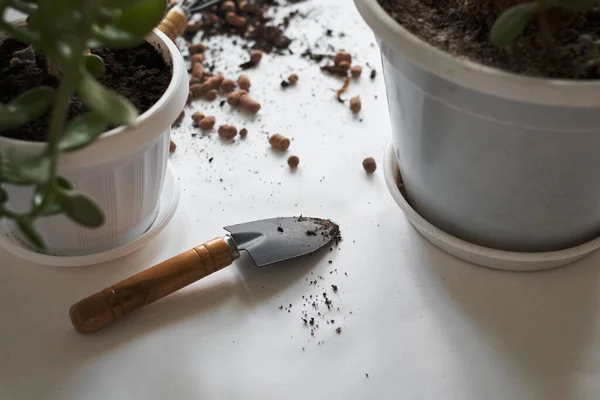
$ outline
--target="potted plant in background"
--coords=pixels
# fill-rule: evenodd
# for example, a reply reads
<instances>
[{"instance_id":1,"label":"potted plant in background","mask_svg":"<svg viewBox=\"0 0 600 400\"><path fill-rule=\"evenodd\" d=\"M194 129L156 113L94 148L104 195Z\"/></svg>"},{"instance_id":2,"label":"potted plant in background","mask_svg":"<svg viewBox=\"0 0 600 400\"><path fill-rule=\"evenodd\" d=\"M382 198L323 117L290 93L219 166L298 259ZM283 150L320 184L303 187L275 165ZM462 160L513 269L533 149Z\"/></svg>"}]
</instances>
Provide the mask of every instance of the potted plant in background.
<instances>
[{"instance_id":1,"label":"potted plant in background","mask_svg":"<svg viewBox=\"0 0 600 400\"><path fill-rule=\"evenodd\" d=\"M415 0L355 0L358 10L375 33L381 48L393 133L390 163L398 161L407 199L405 210L413 223L435 244L469 261L508 269L537 269L561 265L574 260L599 247L600 225L600 112L600 37L595 25L600 11L596 0L459 0L437 1ZM394 182L392 193L399 192Z\"/></svg>"},{"instance_id":2,"label":"potted plant in background","mask_svg":"<svg viewBox=\"0 0 600 400\"><path fill-rule=\"evenodd\" d=\"M12 96L0 109L0 202L0 217L12 221L11 230L41 251L66 256L91 254L108 250L131 241L148 229L156 217L166 169L171 125L184 107L188 91L187 73L181 54L168 38L153 28L158 25L165 11L165 0L141 0L124 2L112 0L52 1L0 0L2 16L11 8L28 15L27 21L12 23L0 18L0 28L5 34L0 50L3 97Z\"/></svg>"}]
</instances>

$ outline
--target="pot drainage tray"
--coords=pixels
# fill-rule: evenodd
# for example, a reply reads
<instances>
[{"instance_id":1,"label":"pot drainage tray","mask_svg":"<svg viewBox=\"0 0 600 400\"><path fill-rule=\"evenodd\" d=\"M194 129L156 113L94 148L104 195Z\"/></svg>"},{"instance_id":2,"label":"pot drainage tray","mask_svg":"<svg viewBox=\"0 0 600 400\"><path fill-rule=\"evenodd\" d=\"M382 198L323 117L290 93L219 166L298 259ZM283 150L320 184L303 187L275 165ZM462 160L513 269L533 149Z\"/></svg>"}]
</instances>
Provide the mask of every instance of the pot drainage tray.
<instances>
[{"instance_id":1,"label":"pot drainage tray","mask_svg":"<svg viewBox=\"0 0 600 400\"><path fill-rule=\"evenodd\" d=\"M461 259L472 263L497 269L517 271L531 271L548 269L563 266L576 261L592 253L600 247L600 237L588 242L571 248L557 251L532 253L497 250L473 244L455 237L439 229L420 216L410 205L400 190L398 184L400 176L400 172L395 155L393 144L390 143L385 151L384 160L384 173L386 184L394 200L400 207L416 230L423 235L426 239L439 248Z\"/></svg>"},{"instance_id":2,"label":"pot drainage tray","mask_svg":"<svg viewBox=\"0 0 600 400\"><path fill-rule=\"evenodd\" d=\"M158 213L153 223L148 230L136 239L130 242L115 248L102 252L94 254L79 256L57 256L38 253L30 249L22 243L8 231L6 224L0 224L0 248L22 259L33 263L50 266L61 267L77 267L97 264L111 261L131 253L141 248L163 230L173 217L179 203L180 193L179 182L175 179L170 162L167 166L165 179L160 197Z\"/></svg>"}]
</instances>

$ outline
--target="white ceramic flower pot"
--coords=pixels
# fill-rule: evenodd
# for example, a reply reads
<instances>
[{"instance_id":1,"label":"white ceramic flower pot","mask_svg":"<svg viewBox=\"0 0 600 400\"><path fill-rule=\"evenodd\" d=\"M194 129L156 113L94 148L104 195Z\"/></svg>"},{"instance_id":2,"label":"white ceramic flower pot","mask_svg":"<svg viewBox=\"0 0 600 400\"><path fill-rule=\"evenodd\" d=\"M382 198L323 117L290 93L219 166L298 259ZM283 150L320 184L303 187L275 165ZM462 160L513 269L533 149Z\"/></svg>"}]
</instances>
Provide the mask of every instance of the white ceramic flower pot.
<instances>
[{"instance_id":1,"label":"white ceramic flower pot","mask_svg":"<svg viewBox=\"0 0 600 400\"><path fill-rule=\"evenodd\" d=\"M358 10L375 33L380 45L393 132L393 142L409 200L416 211L436 227L460 239L491 248L523 252L535 252L559 250L582 244L600 235L600 81L566 81L532 78L508 73L456 58L431 46L410 33L394 21L375 0L354 0Z\"/></svg>"},{"instance_id":2,"label":"white ceramic flower pot","mask_svg":"<svg viewBox=\"0 0 600 400\"><path fill-rule=\"evenodd\" d=\"M114 129L101 136L95 143L80 151L61 155L59 166L59 174L69 179L75 187L94 198L104 210L106 220L104 225L96 229L88 229L74 223L63 215L41 218L35 225L46 244L48 254L67 256L77 256L93 254L116 248L132 241L144 233L152 224L156 217L168 159L171 126L185 105L188 92L188 76L184 61L177 47L161 31L155 30L146 38L164 57L165 61L172 66L173 75L167 90L154 106L139 117L139 123L136 127ZM18 211L26 211L31 206L32 188L5 185L9 198L9 208ZM40 152L43 147L43 143L27 142L0 137L0 149L14 148L24 152ZM22 239L18 230L12 226L13 233Z\"/></svg>"}]
</instances>

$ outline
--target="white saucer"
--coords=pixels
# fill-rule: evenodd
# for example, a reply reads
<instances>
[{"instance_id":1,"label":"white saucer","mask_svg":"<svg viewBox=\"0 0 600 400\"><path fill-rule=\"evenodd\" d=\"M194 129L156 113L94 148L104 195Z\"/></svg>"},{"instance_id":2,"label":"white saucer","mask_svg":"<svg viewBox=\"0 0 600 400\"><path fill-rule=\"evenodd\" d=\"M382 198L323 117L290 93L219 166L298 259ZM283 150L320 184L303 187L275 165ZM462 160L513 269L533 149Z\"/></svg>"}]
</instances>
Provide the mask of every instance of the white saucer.
<instances>
[{"instance_id":1,"label":"white saucer","mask_svg":"<svg viewBox=\"0 0 600 400\"><path fill-rule=\"evenodd\" d=\"M173 217L179 203L180 195L180 189L178 181L175 179L170 162L167 165L165 180L159 202L159 208L157 216L150 228L143 234L136 239L119 247L99 253L81 256L55 256L38 253L29 249L21 244L19 240L5 229L0 233L0 249L4 250L24 260L34 263L48 266L61 267L76 267L92 265L111 261L131 253L139 249L163 230Z\"/></svg>"},{"instance_id":2,"label":"white saucer","mask_svg":"<svg viewBox=\"0 0 600 400\"><path fill-rule=\"evenodd\" d=\"M588 255L600 248L600 237L581 245L560 251L533 253L514 252L492 249L470 243L450 235L437 228L428 222L413 209L401 193L397 184L400 172L391 142L387 147L384 157L384 175L387 186L393 198L403 211L413 226L430 242L441 249L461 259L472 263L497 269L517 271L531 271L548 269L567 265Z\"/></svg>"}]
</instances>

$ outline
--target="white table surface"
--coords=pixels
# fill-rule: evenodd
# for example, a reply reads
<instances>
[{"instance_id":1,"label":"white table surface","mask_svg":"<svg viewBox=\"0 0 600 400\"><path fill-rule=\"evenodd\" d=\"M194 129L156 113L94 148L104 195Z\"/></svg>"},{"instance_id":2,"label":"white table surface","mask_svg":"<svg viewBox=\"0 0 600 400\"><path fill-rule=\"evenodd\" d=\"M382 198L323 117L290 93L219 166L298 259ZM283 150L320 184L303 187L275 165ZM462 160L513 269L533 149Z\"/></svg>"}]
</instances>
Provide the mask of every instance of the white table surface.
<instances>
[{"instance_id":1,"label":"white table surface","mask_svg":"<svg viewBox=\"0 0 600 400\"><path fill-rule=\"evenodd\" d=\"M464 263L434 248L414 231L388 193L380 170L368 177L360 166L363 158L371 155L381 163L390 128L378 50L371 33L348 0L330 0L299 5L303 9L313 9L313 21L296 20L291 26L312 44L329 26L335 36L319 42L350 50L358 63L373 65L380 74L371 82L368 67L359 83L353 83L349 93L362 95L362 122L334 99L333 90L341 86L340 80L323 75L316 66L296 57L265 57L259 69L250 71L253 94L264 106L255 122L215 104L195 103L196 108L215 114L219 124L228 121L248 127L248 137L228 145L213 135L192 137L189 118L173 135L179 147L171 158L182 187L181 204L171 224L147 247L118 261L72 270L31 265L2 252L0 271L0 400L74 399L363 399L368 398L431 399L600 399L600 314L598 254L567 268L532 274L500 272ZM221 233L224 225L261 218L299 214L331 218L341 225L344 238L339 250L264 269L253 268L246 256L232 266L161 301L90 337L75 333L68 318L68 307L77 300ZM325 290L338 308L327 314L336 324L321 323L313 338L301 320L301 310L315 311L303 306L302 296L319 295ZM267 136L279 132L293 138L290 153L300 155L300 168L291 174L284 157L269 150ZM219 64L233 74L243 55L233 50ZM301 76L298 86L281 92L278 82L293 71ZM318 287L307 282L319 275ZM292 303L291 313L278 309ZM332 293L331 284L339 285L339 293ZM347 36L335 37L340 30Z\"/></svg>"}]
</instances>

